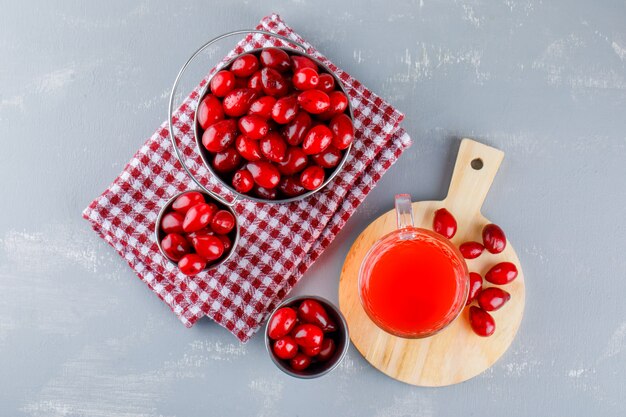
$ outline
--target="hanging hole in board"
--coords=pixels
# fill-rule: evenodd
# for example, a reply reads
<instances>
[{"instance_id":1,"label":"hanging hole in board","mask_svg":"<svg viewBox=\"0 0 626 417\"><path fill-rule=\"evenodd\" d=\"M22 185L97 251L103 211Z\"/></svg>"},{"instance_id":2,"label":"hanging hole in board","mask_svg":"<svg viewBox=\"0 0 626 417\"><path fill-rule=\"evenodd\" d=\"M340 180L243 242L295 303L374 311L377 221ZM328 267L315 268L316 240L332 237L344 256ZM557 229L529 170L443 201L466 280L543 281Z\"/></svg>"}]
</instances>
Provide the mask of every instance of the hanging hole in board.
<instances>
[{"instance_id":1,"label":"hanging hole in board","mask_svg":"<svg viewBox=\"0 0 626 417\"><path fill-rule=\"evenodd\" d=\"M471 160L471 167L475 170L479 170L483 168L483 163L482 159L478 158Z\"/></svg>"}]
</instances>

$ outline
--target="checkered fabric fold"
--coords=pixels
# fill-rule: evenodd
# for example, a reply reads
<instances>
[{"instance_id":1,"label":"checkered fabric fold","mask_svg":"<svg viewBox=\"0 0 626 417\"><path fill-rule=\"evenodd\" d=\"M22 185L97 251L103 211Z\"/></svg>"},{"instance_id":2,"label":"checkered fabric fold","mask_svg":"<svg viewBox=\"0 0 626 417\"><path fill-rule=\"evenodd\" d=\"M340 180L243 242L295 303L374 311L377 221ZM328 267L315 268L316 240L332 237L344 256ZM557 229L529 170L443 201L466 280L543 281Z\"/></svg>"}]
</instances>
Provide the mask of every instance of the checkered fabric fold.
<instances>
[{"instance_id":1,"label":"checkered fabric fold","mask_svg":"<svg viewBox=\"0 0 626 417\"><path fill-rule=\"evenodd\" d=\"M167 304L186 326L190 327L205 314L230 331L243 342L247 341L259 327L273 307L281 301L335 237L349 218L385 172L411 143L409 136L399 127L403 115L323 56L274 14L263 19L257 28L286 36L304 45L309 53L327 65L343 82L354 110L355 142L343 170L321 191L301 201L285 204L267 204L241 200L234 206L241 228L241 237L235 253L228 261L216 269L191 277L185 276L159 252L154 236L154 226L160 208L177 192L195 188L173 153L166 121L136 153L120 175L83 213L95 231L121 255L142 281ZM194 112L200 92L210 75L236 54L259 47L284 44L275 38L251 33L202 80L175 112L173 126L187 165L212 190L228 198L228 193L208 172L197 152L192 128Z\"/></svg>"}]
</instances>

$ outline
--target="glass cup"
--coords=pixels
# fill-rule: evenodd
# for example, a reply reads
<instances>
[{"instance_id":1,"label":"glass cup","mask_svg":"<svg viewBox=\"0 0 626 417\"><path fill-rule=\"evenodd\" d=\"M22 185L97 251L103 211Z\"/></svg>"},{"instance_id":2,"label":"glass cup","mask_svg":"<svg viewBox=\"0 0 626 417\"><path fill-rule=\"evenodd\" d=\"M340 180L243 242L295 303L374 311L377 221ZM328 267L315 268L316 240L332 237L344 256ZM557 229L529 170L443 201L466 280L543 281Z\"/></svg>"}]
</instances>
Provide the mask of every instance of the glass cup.
<instances>
[{"instance_id":1,"label":"glass cup","mask_svg":"<svg viewBox=\"0 0 626 417\"><path fill-rule=\"evenodd\" d=\"M450 324L460 313L465 305L469 289L469 274L466 263L458 249L446 238L430 230L414 227L411 200L409 194L401 194L395 196L395 205L397 218L397 229L378 240L367 253L361 265L359 273L359 292L362 306L372 321L379 327L388 333L405 338L424 338L437 333Z\"/></svg>"}]
</instances>

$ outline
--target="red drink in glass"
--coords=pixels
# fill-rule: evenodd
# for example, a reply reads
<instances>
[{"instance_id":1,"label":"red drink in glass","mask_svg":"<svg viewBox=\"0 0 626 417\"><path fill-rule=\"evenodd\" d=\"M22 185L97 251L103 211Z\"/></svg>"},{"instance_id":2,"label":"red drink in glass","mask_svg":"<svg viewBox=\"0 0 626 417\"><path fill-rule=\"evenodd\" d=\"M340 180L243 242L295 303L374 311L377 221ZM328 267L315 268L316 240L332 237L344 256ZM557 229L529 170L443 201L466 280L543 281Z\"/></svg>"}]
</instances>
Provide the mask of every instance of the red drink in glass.
<instances>
[{"instance_id":1,"label":"red drink in glass","mask_svg":"<svg viewBox=\"0 0 626 417\"><path fill-rule=\"evenodd\" d=\"M431 231L413 227L409 220L412 216L406 205L410 208L410 199L406 195L396 196L400 228L382 238L371 248L363 262L359 275L359 288L362 304L369 317L381 328L389 333L402 337L411 338L427 337L440 331L456 318L465 304L468 291L469 276L466 264L458 250L445 238Z\"/></svg>"}]
</instances>

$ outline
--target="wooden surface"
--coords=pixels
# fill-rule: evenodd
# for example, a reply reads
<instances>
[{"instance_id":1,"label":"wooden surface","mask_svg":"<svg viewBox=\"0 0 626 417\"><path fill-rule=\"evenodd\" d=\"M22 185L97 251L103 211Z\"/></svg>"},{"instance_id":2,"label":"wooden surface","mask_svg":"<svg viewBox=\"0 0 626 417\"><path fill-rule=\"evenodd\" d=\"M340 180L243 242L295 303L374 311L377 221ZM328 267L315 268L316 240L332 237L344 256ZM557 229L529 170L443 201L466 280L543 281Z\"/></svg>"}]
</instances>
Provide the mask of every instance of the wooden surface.
<instances>
[{"instance_id":1,"label":"wooden surface","mask_svg":"<svg viewBox=\"0 0 626 417\"><path fill-rule=\"evenodd\" d=\"M358 275L360 264L369 249L379 238L396 229L396 218L394 210L390 210L370 224L355 241L346 258L342 272L339 287L339 297L340 307L349 325L352 342L366 359L375 367L391 377L410 384L422 386L446 386L467 380L486 370L498 360L511 344L517 332L523 315L525 299L525 289L523 272L518 258L510 242L502 253L495 255L485 251L476 259L467 261L469 270L483 275L496 263L506 261L514 262L520 271L517 279L503 288L512 294L511 300L499 310L491 313L496 321L496 331L491 337L483 338L474 334L469 324L467 306L451 325L435 336L423 339L404 339L389 334L377 327L368 317L361 305L358 289ZM484 225L491 222L479 212L504 156L501 151L468 139L462 140L448 194L444 201L413 202L415 226L432 229L433 212L442 207L446 208L457 218L458 230L451 242L457 245L470 240L481 241L481 232ZM471 168L473 160L476 167L483 166L479 169ZM491 285L484 280L484 286Z\"/></svg>"}]
</instances>

